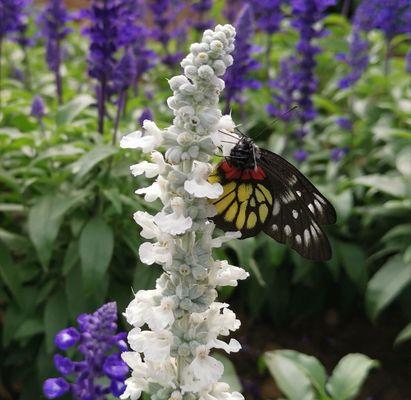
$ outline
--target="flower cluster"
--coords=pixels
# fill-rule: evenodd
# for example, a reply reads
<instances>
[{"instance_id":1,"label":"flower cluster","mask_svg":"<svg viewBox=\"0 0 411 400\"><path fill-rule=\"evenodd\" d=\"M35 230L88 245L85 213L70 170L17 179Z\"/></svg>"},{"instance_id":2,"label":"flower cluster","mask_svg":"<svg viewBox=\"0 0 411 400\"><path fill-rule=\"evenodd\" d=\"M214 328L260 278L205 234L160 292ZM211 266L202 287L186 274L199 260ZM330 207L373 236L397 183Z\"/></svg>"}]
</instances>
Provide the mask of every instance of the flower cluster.
<instances>
[{"instance_id":1,"label":"flower cluster","mask_svg":"<svg viewBox=\"0 0 411 400\"><path fill-rule=\"evenodd\" d=\"M24 22L25 15L24 17L23 11L25 7L28 2L27 0L2 0L0 3L0 42L6 35L17 32L19 28Z\"/></svg>"},{"instance_id":2,"label":"flower cluster","mask_svg":"<svg viewBox=\"0 0 411 400\"><path fill-rule=\"evenodd\" d=\"M239 279L245 279L248 275L243 269L230 265L225 261L217 261L212 258L212 249L221 246L224 241L238 237L238 233L229 233L219 238L213 238L214 224L207 219L216 212L208 200L222 195L222 186L207 181L211 168L208 162L222 139L221 130L235 128L230 116L222 116L218 106L219 95L224 87L224 81L219 78L234 61L230 54L234 49L235 29L230 25L218 26L213 30L205 30L201 43L190 45L191 52L181 63L185 73L168 80L174 95L167 100L174 113L173 125L163 131L153 121L145 120L141 131L131 133L121 139L121 147L135 148L151 154L151 162L145 161L130 167L132 174L138 176L143 174L148 178L158 177L151 186L137 190L148 202L160 199L164 206L155 216L143 211L135 212L134 219L142 228L140 235L147 241L139 247L139 257L147 265L160 264L164 271L154 289L139 291L124 313L132 327L128 339L132 351L123 353L123 358L132 369L132 375L126 382L126 390L122 398L138 399L144 391L153 400L243 400L241 393L230 393L228 384L219 381L223 373L223 365L209 354L214 347L228 352L239 351L240 345L236 340L224 341L219 336L227 336L241 324L227 304L215 302L217 295L216 287L226 285L236 286ZM155 149L160 146L166 149L165 156Z\"/></svg>"},{"instance_id":3,"label":"flower cluster","mask_svg":"<svg viewBox=\"0 0 411 400\"><path fill-rule=\"evenodd\" d=\"M337 54L337 60L341 61L348 65L351 69L351 72L341 79L338 84L341 89L345 89L351 86L357 82L360 78L367 67L369 62L368 49L369 45L367 40L362 38L361 32L358 28L354 28L350 42L349 54Z\"/></svg>"},{"instance_id":4,"label":"flower cluster","mask_svg":"<svg viewBox=\"0 0 411 400\"><path fill-rule=\"evenodd\" d=\"M261 85L257 80L250 77L249 75L251 71L258 69L260 65L252 56L256 49L252 42L254 31L254 18L252 9L250 5L246 4L242 9L237 19L235 26L238 33L236 40L236 47L233 54L234 62L233 66L228 69L224 77L226 88L225 94L226 102L226 112L229 111L231 102L234 101L241 103L244 101L241 95L244 89L248 88L253 89L258 89Z\"/></svg>"},{"instance_id":5,"label":"flower cluster","mask_svg":"<svg viewBox=\"0 0 411 400\"><path fill-rule=\"evenodd\" d=\"M46 41L46 60L50 70L54 73L55 77L58 98L60 103L62 103L63 92L61 78L60 69L62 57L62 41L71 30L66 25L70 18L66 8L62 0L49 0L49 3L39 17L39 23L42 29L42 34Z\"/></svg>"},{"instance_id":6,"label":"flower cluster","mask_svg":"<svg viewBox=\"0 0 411 400\"><path fill-rule=\"evenodd\" d=\"M280 24L283 18L283 14L281 10L281 5L284 0L250 0L256 16L256 22L259 29L271 35L279 30Z\"/></svg>"},{"instance_id":7,"label":"flower cluster","mask_svg":"<svg viewBox=\"0 0 411 400\"><path fill-rule=\"evenodd\" d=\"M55 343L58 348L64 351L75 346L84 359L80 361L74 361L59 354L54 355L55 367L64 378L48 378L43 385L44 395L49 399L53 399L70 392L75 400L106 400L110 394L119 397L125 390L124 380L129 371L127 366L121 358L120 353L128 350L125 333L117 333L117 310L116 303L112 302L104 305L92 314L81 314L77 319L78 329L71 327L60 331L55 338ZM104 380L108 380L108 384L104 384Z\"/></svg>"}]
</instances>

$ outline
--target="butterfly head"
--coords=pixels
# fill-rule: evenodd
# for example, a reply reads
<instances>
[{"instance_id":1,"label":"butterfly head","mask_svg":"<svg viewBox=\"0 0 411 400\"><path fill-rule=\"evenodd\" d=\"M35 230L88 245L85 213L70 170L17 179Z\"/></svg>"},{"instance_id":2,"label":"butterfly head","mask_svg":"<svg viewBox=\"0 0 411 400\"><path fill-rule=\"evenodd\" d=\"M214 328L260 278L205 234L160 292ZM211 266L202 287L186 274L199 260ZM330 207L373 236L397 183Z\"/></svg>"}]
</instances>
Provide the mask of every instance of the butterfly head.
<instances>
[{"instance_id":1,"label":"butterfly head","mask_svg":"<svg viewBox=\"0 0 411 400\"><path fill-rule=\"evenodd\" d=\"M242 170L253 169L256 167L256 163L259 158L259 148L254 143L252 139L246 136L242 136L237 143L232 149L230 153L230 164Z\"/></svg>"}]
</instances>

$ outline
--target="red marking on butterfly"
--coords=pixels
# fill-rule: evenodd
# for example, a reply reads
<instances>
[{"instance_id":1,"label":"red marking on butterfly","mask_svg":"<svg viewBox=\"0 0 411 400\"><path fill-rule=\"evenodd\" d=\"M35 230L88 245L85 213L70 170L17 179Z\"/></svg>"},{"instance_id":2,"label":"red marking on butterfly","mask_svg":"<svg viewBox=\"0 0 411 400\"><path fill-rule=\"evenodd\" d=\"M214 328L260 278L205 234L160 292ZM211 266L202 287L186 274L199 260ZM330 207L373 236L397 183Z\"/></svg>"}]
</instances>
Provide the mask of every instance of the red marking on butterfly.
<instances>
[{"instance_id":1,"label":"red marking on butterfly","mask_svg":"<svg viewBox=\"0 0 411 400\"><path fill-rule=\"evenodd\" d=\"M262 168L258 166L254 169L250 169L244 170L237 168L232 165L230 165L227 161L223 161L219 167L224 171L225 178L228 180L238 180L236 179L245 180L262 180L266 178L266 174Z\"/></svg>"}]
</instances>

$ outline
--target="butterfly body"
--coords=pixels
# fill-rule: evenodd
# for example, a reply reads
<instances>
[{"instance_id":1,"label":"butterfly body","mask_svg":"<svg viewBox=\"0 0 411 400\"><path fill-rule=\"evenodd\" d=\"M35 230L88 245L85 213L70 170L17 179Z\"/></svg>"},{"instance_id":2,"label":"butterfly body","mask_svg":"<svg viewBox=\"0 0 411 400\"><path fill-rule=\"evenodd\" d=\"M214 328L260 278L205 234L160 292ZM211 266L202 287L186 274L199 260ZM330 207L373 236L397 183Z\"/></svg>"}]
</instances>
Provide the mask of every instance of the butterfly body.
<instances>
[{"instance_id":1,"label":"butterfly body","mask_svg":"<svg viewBox=\"0 0 411 400\"><path fill-rule=\"evenodd\" d=\"M242 239L253 236L263 231L277 241L281 243L287 243L301 255L309 259L318 261L330 259L331 255L331 249L327 238L320 225L334 223L336 219L335 210L325 197L317 190L313 184L290 163L278 155L255 145L252 139L243 135L232 149L229 156L221 162L209 177L209 181L213 183L219 182L223 187L223 193L219 198L212 201L216 208L217 213L213 220L219 228L225 231L241 231Z\"/></svg>"}]
</instances>

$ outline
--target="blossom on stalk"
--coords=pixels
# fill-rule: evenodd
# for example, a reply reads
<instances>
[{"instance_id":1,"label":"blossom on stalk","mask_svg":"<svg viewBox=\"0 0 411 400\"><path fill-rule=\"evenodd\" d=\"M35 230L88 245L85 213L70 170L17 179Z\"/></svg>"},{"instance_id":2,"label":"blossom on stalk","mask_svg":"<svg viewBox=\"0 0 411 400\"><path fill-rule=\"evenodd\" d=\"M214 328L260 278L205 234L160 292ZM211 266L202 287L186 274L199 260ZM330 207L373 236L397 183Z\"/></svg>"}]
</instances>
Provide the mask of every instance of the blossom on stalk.
<instances>
[{"instance_id":1,"label":"blossom on stalk","mask_svg":"<svg viewBox=\"0 0 411 400\"><path fill-rule=\"evenodd\" d=\"M344 148L338 147L336 147L331 150L330 157L332 161L337 162L341 160L347 155L349 150L348 147L342 147Z\"/></svg>"},{"instance_id":2,"label":"blossom on stalk","mask_svg":"<svg viewBox=\"0 0 411 400\"><path fill-rule=\"evenodd\" d=\"M0 0L0 42L9 34L17 32L19 28L24 23L25 17L23 11L29 0Z\"/></svg>"},{"instance_id":3,"label":"blossom on stalk","mask_svg":"<svg viewBox=\"0 0 411 400\"><path fill-rule=\"evenodd\" d=\"M248 75L253 71L260 67L259 62L252 57L256 49L252 42L254 31L254 18L253 11L250 5L246 4L242 9L236 21L235 27L238 34L236 38L236 47L233 53L234 63L227 71L224 76L225 84L226 112L229 111L231 102L235 101L240 103L244 102L242 92L247 88L256 89L261 86L260 82Z\"/></svg>"},{"instance_id":4,"label":"blossom on stalk","mask_svg":"<svg viewBox=\"0 0 411 400\"><path fill-rule=\"evenodd\" d=\"M369 61L368 51L369 49L369 45L367 40L362 38L361 32L358 28L354 27L354 28L350 42L350 46L348 54L338 54L336 58L349 66L351 70L350 73L345 76L340 80L338 84L341 89L345 89L351 86L357 82L360 78L364 72L368 65Z\"/></svg>"},{"instance_id":5,"label":"blossom on stalk","mask_svg":"<svg viewBox=\"0 0 411 400\"><path fill-rule=\"evenodd\" d=\"M40 120L45 116L45 107L44 102L41 96L37 95L35 95L32 102L30 114L36 118Z\"/></svg>"},{"instance_id":6,"label":"blossom on stalk","mask_svg":"<svg viewBox=\"0 0 411 400\"><path fill-rule=\"evenodd\" d=\"M46 398L53 399L61 396L70 391L73 398L79 400L106 400L111 395L118 397L125 391L124 380L129 371L127 366L120 356L121 352L128 350L125 333L117 333L117 311L116 302L111 302L104 305L92 314L82 314L77 318L78 328L71 327L62 330L55 336L55 343L58 348L64 351L75 346L83 358L79 361L74 361L59 354L54 355L54 363L57 370L63 377L47 379L43 385L43 392Z\"/></svg>"},{"instance_id":7,"label":"blossom on stalk","mask_svg":"<svg viewBox=\"0 0 411 400\"><path fill-rule=\"evenodd\" d=\"M259 29L264 32L270 35L278 31L283 18L283 14L281 10L281 5L284 0L251 0L251 4L253 8L256 18L256 24Z\"/></svg>"},{"instance_id":8,"label":"blossom on stalk","mask_svg":"<svg viewBox=\"0 0 411 400\"><path fill-rule=\"evenodd\" d=\"M196 13L196 20L193 25L195 29L199 31L203 31L211 27L214 20L207 18L207 13L212 9L214 0L198 0L191 5L191 9Z\"/></svg>"},{"instance_id":9,"label":"blossom on stalk","mask_svg":"<svg viewBox=\"0 0 411 400\"><path fill-rule=\"evenodd\" d=\"M123 353L123 358L132 369L131 377L126 380L126 389L121 398L139 399L144 391L152 400L228 399L243 400L242 394L236 392L230 393L230 386L220 381L224 366L212 356L212 348L219 348L229 353L239 351L241 345L234 339L226 341L220 338L239 328L240 322L226 304L215 302L217 295L216 286L236 285L238 280L245 279L249 274L242 269L212 258L212 248L221 246L223 242L238 236L238 232L226 234L219 238L213 238L214 224L207 219L215 213L215 209L208 200L220 196L223 188L206 180L212 167L208 163L222 137L220 129L232 129L234 124L229 115L222 116L217 104L225 83L219 78L232 63L235 31L231 25L217 26L214 31L206 29L201 42L191 45L189 54L181 63L185 73L168 80L174 95L167 100L174 113L173 125L166 129L160 129L153 121L145 120L141 131L131 133L121 139L121 147L139 149L151 156L151 160L130 166L134 176L144 175L148 178L157 178L149 188L138 188L137 193L145 195L146 202L160 199L165 207L154 216L139 210L133 216L142 229L139 235L146 240L139 248L140 260L147 265L160 264L164 270L154 289L138 291L123 315L133 327L128 336L131 351ZM166 148L164 156L155 149Z\"/></svg>"},{"instance_id":10,"label":"blossom on stalk","mask_svg":"<svg viewBox=\"0 0 411 400\"><path fill-rule=\"evenodd\" d=\"M41 27L42 34L46 41L46 60L50 70L54 73L58 100L61 105L63 98L63 91L61 74L62 50L62 42L71 30L66 25L70 18L69 14L62 0L50 0L39 18L39 23Z\"/></svg>"}]
</instances>

